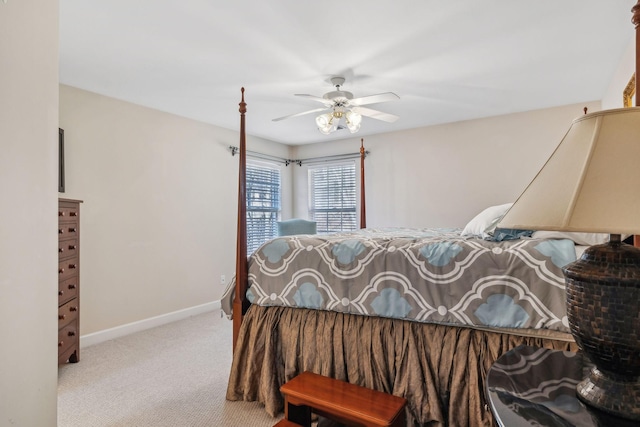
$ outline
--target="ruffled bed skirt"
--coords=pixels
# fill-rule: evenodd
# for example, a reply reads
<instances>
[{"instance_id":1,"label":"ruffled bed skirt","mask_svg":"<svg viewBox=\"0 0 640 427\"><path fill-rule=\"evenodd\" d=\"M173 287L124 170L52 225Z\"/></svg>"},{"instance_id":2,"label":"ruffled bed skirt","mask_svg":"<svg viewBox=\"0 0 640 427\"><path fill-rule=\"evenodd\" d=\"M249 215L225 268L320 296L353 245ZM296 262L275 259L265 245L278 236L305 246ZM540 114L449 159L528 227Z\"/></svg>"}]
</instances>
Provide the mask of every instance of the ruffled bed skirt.
<instances>
[{"instance_id":1,"label":"ruffled bed skirt","mask_svg":"<svg viewBox=\"0 0 640 427\"><path fill-rule=\"evenodd\" d=\"M577 351L576 343L544 338L528 337L457 327L412 322L395 319L368 317L334 312L282 307L264 307L252 305L244 317L233 359L226 397L229 400L257 401L262 403L269 414L275 416L282 411L284 402L279 390L281 385L303 371L310 371L370 388L405 397L408 401L407 426L493 426L493 418L486 404L484 380L491 365L501 354L520 345L530 345L555 349Z\"/></svg>"}]
</instances>

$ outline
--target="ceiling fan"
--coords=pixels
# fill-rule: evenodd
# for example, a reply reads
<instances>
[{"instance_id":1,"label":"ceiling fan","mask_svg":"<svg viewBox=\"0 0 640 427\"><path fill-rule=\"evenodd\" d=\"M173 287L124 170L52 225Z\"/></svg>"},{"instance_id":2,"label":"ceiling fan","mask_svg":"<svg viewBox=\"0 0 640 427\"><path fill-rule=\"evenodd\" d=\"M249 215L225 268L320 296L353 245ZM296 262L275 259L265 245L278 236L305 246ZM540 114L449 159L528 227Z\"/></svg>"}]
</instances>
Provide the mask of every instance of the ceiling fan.
<instances>
[{"instance_id":1,"label":"ceiling fan","mask_svg":"<svg viewBox=\"0 0 640 427\"><path fill-rule=\"evenodd\" d=\"M273 122L318 112L326 112L316 117L316 123L321 133L328 134L336 130L346 128L340 123L343 118L347 127L351 133L357 132L360 128L363 116L391 123L397 120L398 116L386 113L376 110L364 107L366 105L390 101L398 100L399 96L391 92L384 93L357 98L354 98L352 93L347 91L342 91L341 88L345 81L344 77L337 76L330 79L336 90L326 93L322 97L306 94L296 94L295 96L303 97L309 99L322 103L324 107L293 114L273 119Z\"/></svg>"}]
</instances>

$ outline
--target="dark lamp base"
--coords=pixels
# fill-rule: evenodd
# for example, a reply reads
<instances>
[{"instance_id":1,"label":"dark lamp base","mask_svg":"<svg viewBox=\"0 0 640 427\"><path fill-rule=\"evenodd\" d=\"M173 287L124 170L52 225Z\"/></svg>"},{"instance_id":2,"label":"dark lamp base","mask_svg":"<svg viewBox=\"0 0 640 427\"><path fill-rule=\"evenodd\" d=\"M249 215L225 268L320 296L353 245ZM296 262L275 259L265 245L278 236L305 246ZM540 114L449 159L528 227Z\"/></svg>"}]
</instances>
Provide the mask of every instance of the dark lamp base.
<instances>
[{"instance_id":1,"label":"dark lamp base","mask_svg":"<svg viewBox=\"0 0 640 427\"><path fill-rule=\"evenodd\" d=\"M629 419L640 420L640 381L617 381L603 374L596 367L591 371L589 376L577 385L577 392L578 398L587 404L606 412Z\"/></svg>"},{"instance_id":2,"label":"dark lamp base","mask_svg":"<svg viewBox=\"0 0 640 427\"><path fill-rule=\"evenodd\" d=\"M640 420L640 250L630 245L622 244L618 240L606 244L593 246L587 249L579 260L564 267L567 296L567 314L571 332L579 346L595 366L587 378L577 388L579 398L584 402L608 413L634 420Z\"/></svg>"}]
</instances>

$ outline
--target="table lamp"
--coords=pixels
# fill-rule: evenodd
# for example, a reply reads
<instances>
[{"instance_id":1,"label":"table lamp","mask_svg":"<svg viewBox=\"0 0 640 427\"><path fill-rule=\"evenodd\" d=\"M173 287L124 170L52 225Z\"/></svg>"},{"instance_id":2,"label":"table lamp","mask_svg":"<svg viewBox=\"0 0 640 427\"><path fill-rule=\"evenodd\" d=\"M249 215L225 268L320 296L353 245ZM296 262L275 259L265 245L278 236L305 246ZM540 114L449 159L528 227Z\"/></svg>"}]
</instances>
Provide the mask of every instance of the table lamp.
<instances>
[{"instance_id":1,"label":"table lamp","mask_svg":"<svg viewBox=\"0 0 640 427\"><path fill-rule=\"evenodd\" d=\"M578 260L564 267L567 311L570 330L578 345L595 365L587 377L577 385L577 397L587 404L611 414L640 421L640 249L622 242L621 235L640 235L640 107L599 111L584 115L574 120L561 142L543 167L499 223L499 227L516 229L606 233L610 234L610 242L589 247Z\"/></svg>"}]
</instances>

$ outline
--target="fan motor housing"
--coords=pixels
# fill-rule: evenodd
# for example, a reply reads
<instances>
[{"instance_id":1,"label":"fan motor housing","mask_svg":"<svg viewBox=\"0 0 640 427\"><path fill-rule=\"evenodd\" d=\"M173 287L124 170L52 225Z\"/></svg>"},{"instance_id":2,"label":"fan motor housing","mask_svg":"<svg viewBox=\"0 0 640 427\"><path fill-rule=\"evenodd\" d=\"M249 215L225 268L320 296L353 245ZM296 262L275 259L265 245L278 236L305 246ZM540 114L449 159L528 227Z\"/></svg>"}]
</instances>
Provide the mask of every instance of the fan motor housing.
<instances>
[{"instance_id":1,"label":"fan motor housing","mask_svg":"<svg viewBox=\"0 0 640 427\"><path fill-rule=\"evenodd\" d=\"M353 95L351 92L336 90L338 91L333 91L323 94L323 98L334 101L334 102L347 101L353 99Z\"/></svg>"}]
</instances>

